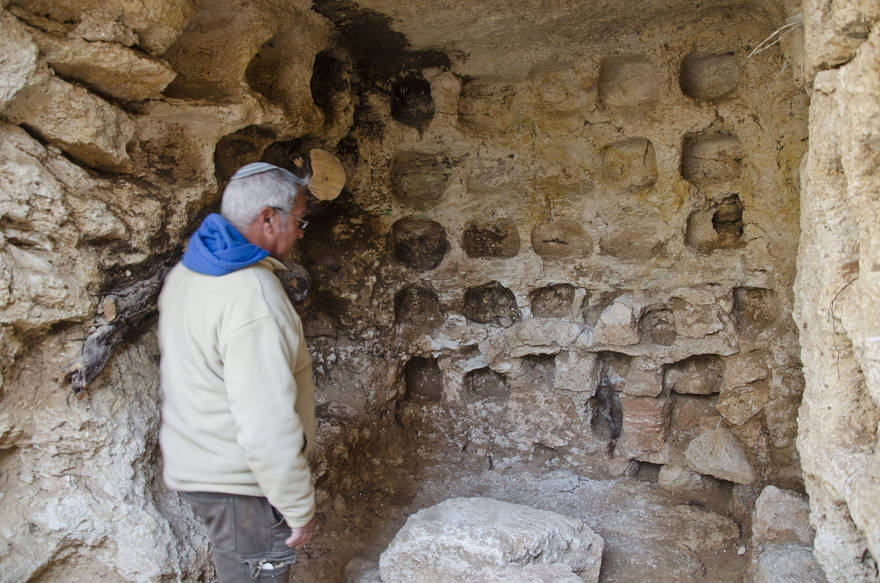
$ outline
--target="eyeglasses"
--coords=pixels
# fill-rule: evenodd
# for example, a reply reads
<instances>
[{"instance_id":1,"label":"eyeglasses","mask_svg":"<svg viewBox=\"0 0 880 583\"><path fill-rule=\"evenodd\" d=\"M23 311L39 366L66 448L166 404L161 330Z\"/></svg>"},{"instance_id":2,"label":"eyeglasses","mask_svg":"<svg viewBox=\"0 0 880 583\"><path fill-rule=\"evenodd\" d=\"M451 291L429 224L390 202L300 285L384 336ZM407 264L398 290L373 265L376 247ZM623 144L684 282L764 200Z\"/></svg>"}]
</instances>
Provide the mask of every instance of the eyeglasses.
<instances>
[{"instance_id":1,"label":"eyeglasses","mask_svg":"<svg viewBox=\"0 0 880 583\"><path fill-rule=\"evenodd\" d=\"M300 229L304 231L308 227L309 222L299 217L293 216L299 223ZM278 207L270 207L283 215L285 211L282 208Z\"/></svg>"}]
</instances>

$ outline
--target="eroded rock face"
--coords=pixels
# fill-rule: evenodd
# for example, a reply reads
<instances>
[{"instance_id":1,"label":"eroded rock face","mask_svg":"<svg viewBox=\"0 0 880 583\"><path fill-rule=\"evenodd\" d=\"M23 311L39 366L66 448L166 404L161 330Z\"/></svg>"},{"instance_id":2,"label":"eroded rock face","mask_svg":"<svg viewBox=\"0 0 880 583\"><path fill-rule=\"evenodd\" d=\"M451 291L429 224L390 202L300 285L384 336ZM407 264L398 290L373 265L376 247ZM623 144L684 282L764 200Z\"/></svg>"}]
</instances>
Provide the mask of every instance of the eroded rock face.
<instances>
[{"instance_id":1,"label":"eroded rock face","mask_svg":"<svg viewBox=\"0 0 880 583\"><path fill-rule=\"evenodd\" d=\"M554 513L486 498L456 498L422 510L411 516L382 555L380 561L380 573L383 583L408 582L417 580L456 581L488 580L509 581L597 581L601 565L603 542L585 523Z\"/></svg>"},{"instance_id":2,"label":"eroded rock face","mask_svg":"<svg viewBox=\"0 0 880 583\"><path fill-rule=\"evenodd\" d=\"M798 446L805 473L805 486L810 497L811 521L816 530L815 555L830 581L877 581L880 540L877 517L877 461L866 452L876 448L880 403L880 370L875 359L878 347L874 330L878 329L876 267L880 238L874 225L880 208L873 193L880 187L876 137L880 132L879 55L876 25L869 35L864 24L877 22L877 7L870 3L846 2L832 12L824 2L808 2L804 7L806 76L813 86L810 120L810 149L802 165L801 232L794 316L800 330L806 387L799 415Z\"/></svg>"},{"instance_id":3,"label":"eroded rock face","mask_svg":"<svg viewBox=\"0 0 880 583\"><path fill-rule=\"evenodd\" d=\"M320 491L357 486L358 474L330 477L336 462L374 440L363 427L393 428L455 443L456 463L572 465L620 474L631 458L659 466L664 485L682 492L720 492L719 479L800 487L802 461L816 525L816 555L832 580L871 580L879 557L873 459L878 413L875 314L877 77L877 9L869 2L805 3L803 33L796 29L776 48L746 59L752 48L786 20L790 6L772 2L682 4L674 2L621 5L597 14L590 3L543 6L536 12L475 2L438 5L372 0L357 3L237 3L9 0L0 8L0 104L3 169L0 176L0 337L4 344L0 469L5 477L0 523L24 524L31 513L43 545L34 545L34 532L16 528L0 570L23 580L40 571L47 580L206 578L208 569L200 527L159 483L152 437L156 414L147 404L157 376L148 333L112 360L94 395L66 409L62 370L73 359L104 292L149 274L160 261L176 257L197 218L214 208L224 182L237 166L260 159L292 165L294 154L318 145L338 153L350 178L336 206L314 208L315 242L303 255L316 286L300 310L309 331L319 388L322 435L316 464ZM483 574L487 577L568 578L563 566L538 565ZM118 529L120 513L156 537L146 547ZM807 374L798 457L795 453L796 413L804 386L801 365ZM111 484L126 505L91 498ZM810 105L810 152L800 171ZM84 519L71 536L66 524Z\"/></svg>"}]
</instances>

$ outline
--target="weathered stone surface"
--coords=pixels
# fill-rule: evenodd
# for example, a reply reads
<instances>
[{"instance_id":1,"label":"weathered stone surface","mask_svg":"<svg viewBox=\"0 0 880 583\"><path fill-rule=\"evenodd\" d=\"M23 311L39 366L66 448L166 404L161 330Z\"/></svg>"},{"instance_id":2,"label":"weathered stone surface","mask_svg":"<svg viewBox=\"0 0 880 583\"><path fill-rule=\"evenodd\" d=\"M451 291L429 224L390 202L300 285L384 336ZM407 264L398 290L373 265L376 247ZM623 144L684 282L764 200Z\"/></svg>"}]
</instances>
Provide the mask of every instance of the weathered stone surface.
<instances>
[{"instance_id":1,"label":"weathered stone surface","mask_svg":"<svg viewBox=\"0 0 880 583\"><path fill-rule=\"evenodd\" d=\"M697 185L711 185L731 181L739 176L742 165L743 153L739 138L731 135L698 135L685 136L682 149L682 160L681 173L683 178Z\"/></svg>"},{"instance_id":2,"label":"weathered stone surface","mask_svg":"<svg viewBox=\"0 0 880 583\"><path fill-rule=\"evenodd\" d=\"M776 545L760 553L756 562L757 566L754 583L826 583L827 580L819 564L814 557L809 546L793 545Z\"/></svg>"},{"instance_id":3,"label":"weathered stone surface","mask_svg":"<svg viewBox=\"0 0 880 583\"><path fill-rule=\"evenodd\" d=\"M653 452L658 451L662 448L668 434L671 411L671 403L668 399L660 398L638 397L625 394L621 396L623 422L619 446L631 452Z\"/></svg>"},{"instance_id":4,"label":"weathered stone surface","mask_svg":"<svg viewBox=\"0 0 880 583\"><path fill-rule=\"evenodd\" d=\"M484 78L471 80L463 85L458 106L458 120L466 128L477 133L493 134L503 133L513 128L516 121L516 114L513 107L517 89L512 82L501 79Z\"/></svg>"},{"instance_id":5,"label":"weathered stone surface","mask_svg":"<svg viewBox=\"0 0 880 583\"><path fill-rule=\"evenodd\" d=\"M0 59L0 113L5 108L6 104L12 100L16 93L32 81L32 77L38 76L38 65L39 49L32 40L28 32L15 17L4 10L0 10L0 43L4 48L3 55Z\"/></svg>"},{"instance_id":6,"label":"weathered stone surface","mask_svg":"<svg viewBox=\"0 0 880 583\"><path fill-rule=\"evenodd\" d=\"M88 165L111 171L121 171L131 168L131 163L127 149L135 134L135 125L126 113L83 89L52 76L43 83L20 90L5 112L6 117L14 122L28 125L51 143Z\"/></svg>"},{"instance_id":7,"label":"weathered stone surface","mask_svg":"<svg viewBox=\"0 0 880 583\"><path fill-rule=\"evenodd\" d=\"M558 353L555 360L556 365L555 372L554 388L581 393L592 394L595 390L596 386L595 382L596 374L597 355L593 353L581 353L571 350Z\"/></svg>"},{"instance_id":8,"label":"weathered stone surface","mask_svg":"<svg viewBox=\"0 0 880 583\"><path fill-rule=\"evenodd\" d=\"M507 258L516 256L519 251L520 241L519 234L516 224L510 219L501 218L482 221L475 221L468 224L463 234L462 246L468 256L476 258Z\"/></svg>"},{"instance_id":9,"label":"weathered stone surface","mask_svg":"<svg viewBox=\"0 0 880 583\"><path fill-rule=\"evenodd\" d=\"M769 485L764 488L756 502L754 518L752 522L753 544L776 543L792 543L812 546L814 532L809 523L809 504L807 498L795 493Z\"/></svg>"},{"instance_id":10,"label":"weathered stone surface","mask_svg":"<svg viewBox=\"0 0 880 583\"><path fill-rule=\"evenodd\" d=\"M593 331L593 343L597 345L611 345L622 346L638 344L639 338L638 318L641 307L630 295L624 295L619 297L603 311Z\"/></svg>"},{"instance_id":11,"label":"weathered stone surface","mask_svg":"<svg viewBox=\"0 0 880 583\"><path fill-rule=\"evenodd\" d=\"M867 35L868 22L880 19L877 7L870 1L833 2L832 0L812 0L804 5L803 13L805 68L805 81L808 86L812 83L815 76L821 71L834 68L851 60Z\"/></svg>"},{"instance_id":12,"label":"weathered stone surface","mask_svg":"<svg viewBox=\"0 0 880 583\"><path fill-rule=\"evenodd\" d=\"M713 54L691 53L682 62L680 74L680 83L682 91L690 97L700 100L719 100L728 97L735 91L739 84L739 68L735 55L731 53Z\"/></svg>"},{"instance_id":13,"label":"weathered stone surface","mask_svg":"<svg viewBox=\"0 0 880 583\"><path fill-rule=\"evenodd\" d=\"M486 357L489 364L497 365L509 358L518 358L523 356L556 354L573 344L581 330L581 325L569 322L556 322L530 319L516 322L501 334L494 334L486 346Z\"/></svg>"},{"instance_id":14,"label":"weathered stone surface","mask_svg":"<svg viewBox=\"0 0 880 583\"><path fill-rule=\"evenodd\" d=\"M769 289L759 288L735 288L734 293L734 314L737 330L740 335L749 338L755 338L770 328L776 320L778 316L779 309L775 292Z\"/></svg>"},{"instance_id":15,"label":"weathered stone surface","mask_svg":"<svg viewBox=\"0 0 880 583\"><path fill-rule=\"evenodd\" d=\"M568 565L557 563L533 563L522 566L515 564L510 564L500 567L483 567L474 574L474 579L487 583L582 583L584 579L573 573Z\"/></svg>"},{"instance_id":16,"label":"weathered stone surface","mask_svg":"<svg viewBox=\"0 0 880 583\"><path fill-rule=\"evenodd\" d=\"M689 338L701 338L715 334L724 330L728 326L732 326L730 314L732 307L732 295L721 289L709 287L701 289L697 288L689 290L678 290L670 302L671 307L674 311L676 331L679 336Z\"/></svg>"},{"instance_id":17,"label":"weathered stone surface","mask_svg":"<svg viewBox=\"0 0 880 583\"><path fill-rule=\"evenodd\" d=\"M532 246L535 252L543 258L551 260L588 255L592 249L592 240L589 235L580 224L565 220L560 220L539 225L532 230L531 237Z\"/></svg>"},{"instance_id":18,"label":"weathered stone surface","mask_svg":"<svg viewBox=\"0 0 880 583\"><path fill-rule=\"evenodd\" d=\"M671 309L665 308L649 308L642 316L639 321L640 336L642 341L664 346L669 346L675 343L677 335L675 328L675 322L674 313Z\"/></svg>"},{"instance_id":19,"label":"weathered stone surface","mask_svg":"<svg viewBox=\"0 0 880 583\"><path fill-rule=\"evenodd\" d=\"M405 364L404 372L406 395L417 400L438 401L443 400L443 379L436 359L414 357Z\"/></svg>"},{"instance_id":20,"label":"weathered stone surface","mask_svg":"<svg viewBox=\"0 0 880 583\"><path fill-rule=\"evenodd\" d=\"M801 406L797 441L816 531L815 555L831 581L873 581L877 579L877 558L880 554L880 525L876 519L877 486L874 456L864 453L876 449L877 424L880 419L880 370L877 359L878 302L876 260L880 239L876 230L865 221L876 223L880 209L876 196L868 195L880 188L880 171L877 164L877 137L880 133L878 89L880 85L880 38L875 27L864 40L864 32L850 37L833 23L838 15L848 14L843 20L863 25L876 19L876 5L863 2L810 2L804 9L808 68L824 68L853 59L836 69L819 72L815 77L811 102L809 151L802 166L801 233L795 288L794 318L799 325L806 385Z\"/></svg>"},{"instance_id":21,"label":"weathered stone surface","mask_svg":"<svg viewBox=\"0 0 880 583\"><path fill-rule=\"evenodd\" d=\"M734 425L741 425L760 412L770 399L770 386L764 379L740 386L726 387L722 389L716 404L718 410L727 421Z\"/></svg>"},{"instance_id":22,"label":"weathered stone surface","mask_svg":"<svg viewBox=\"0 0 880 583\"><path fill-rule=\"evenodd\" d=\"M451 174L441 158L433 154L414 152L403 152L394 157L391 167L391 186L394 196L401 204L417 209L423 209L436 206L443 196Z\"/></svg>"},{"instance_id":23,"label":"weathered stone surface","mask_svg":"<svg viewBox=\"0 0 880 583\"><path fill-rule=\"evenodd\" d=\"M536 95L538 107L542 110L550 112L573 112L586 110L591 108L596 89L590 86L592 79L582 77L572 67L550 67L536 70L531 73L530 80L533 90Z\"/></svg>"},{"instance_id":24,"label":"weathered stone surface","mask_svg":"<svg viewBox=\"0 0 880 583\"><path fill-rule=\"evenodd\" d=\"M667 368L664 374L663 384L664 388L683 394L691 394L706 395L719 392L722 382L722 359L716 355L697 355L672 365Z\"/></svg>"},{"instance_id":25,"label":"weathered stone surface","mask_svg":"<svg viewBox=\"0 0 880 583\"><path fill-rule=\"evenodd\" d=\"M456 498L422 510L410 517L380 558L380 571L383 583L408 582L419 580L472 582L475 573L484 568L491 568L491 577L499 577L505 572L494 570L512 565L518 568L537 563L563 564L586 581L597 582L601 563L603 541L585 523L554 513L485 498Z\"/></svg>"},{"instance_id":26,"label":"weathered stone surface","mask_svg":"<svg viewBox=\"0 0 880 583\"><path fill-rule=\"evenodd\" d=\"M487 367L483 367L469 372L465 375L464 380L465 389L469 395L476 399L491 398L505 398L509 395L509 391L505 377Z\"/></svg>"},{"instance_id":27,"label":"weathered stone surface","mask_svg":"<svg viewBox=\"0 0 880 583\"><path fill-rule=\"evenodd\" d=\"M726 429L720 427L713 430L705 432L690 442L685 452L689 467L697 472L714 476L726 480L742 484L750 484L756 479L756 475L741 443Z\"/></svg>"},{"instance_id":28,"label":"weathered stone surface","mask_svg":"<svg viewBox=\"0 0 880 583\"><path fill-rule=\"evenodd\" d=\"M723 371L724 379L723 383L725 387L734 387L743 386L751 382L767 378L769 374L768 367L769 353L765 350L753 350L726 357L723 361Z\"/></svg>"},{"instance_id":29,"label":"weathered stone surface","mask_svg":"<svg viewBox=\"0 0 880 583\"><path fill-rule=\"evenodd\" d=\"M408 285L395 295L395 323L400 326L419 333L427 333L439 326L444 321L444 314L437 294L433 290L415 285Z\"/></svg>"},{"instance_id":30,"label":"weathered stone surface","mask_svg":"<svg viewBox=\"0 0 880 583\"><path fill-rule=\"evenodd\" d=\"M733 194L716 203L711 204L706 208L695 211L688 217L686 240L687 245L703 253L708 254L720 249L735 249L743 247L747 243L744 239L743 206L742 202L737 194Z\"/></svg>"},{"instance_id":31,"label":"weathered stone surface","mask_svg":"<svg viewBox=\"0 0 880 583\"><path fill-rule=\"evenodd\" d=\"M672 227L664 220L662 214L655 209L642 207L636 208L625 208L616 213L610 229L599 240L599 247L602 253L630 263L638 264L655 260L664 260L668 257L670 241L675 235L672 231Z\"/></svg>"},{"instance_id":32,"label":"weathered stone surface","mask_svg":"<svg viewBox=\"0 0 880 583\"><path fill-rule=\"evenodd\" d=\"M623 382L618 387L620 391L635 397L657 397L663 390L663 368L650 360L639 358L634 358L626 362L624 366L611 365L608 371L614 370L614 374L623 378Z\"/></svg>"},{"instance_id":33,"label":"weathered stone surface","mask_svg":"<svg viewBox=\"0 0 880 583\"><path fill-rule=\"evenodd\" d=\"M604 106L613 110L644 109L650 109L654 107L658 99L659 85L656 68L647 57L640 56L612 57L603 61L600 71L598 89L600 99Z\"/></svg>"},{"instance_id":34,"label":"weathered stone surface","mask_svg":"<svg viewBox=\"0 0 880 583\"><path fill-rule=\"evenodd\" d=\"M75 0L17 0L15 4L25 10L28 18L43 17L57 24L69 27L72 34L91 41L110 41L125 44L136 44L153 55L160 55L168 48L185 26L188 19L198 5L198 1L190 0L151 1L145 2L129 0L87 0L83 2Z\"/></svg>"},{"instance_id":35,"label":"weathered stone surface","mask_svg":"<svg viewBox=\"0 0 880 583\"><path fill-rule=\"evenodd\" d=\"M575 307L574 304L576 293L576 289L573 285L567 284L557 284L551 286L535 289L529 293L532 315L538 317L547 317L570 318Z\"/></svg>"},{"instance_id":36,"label":"weathered stone surface","mask_svg":"<svg viewBox=\"0 0 880 583\"><path fill-rule=\"evenodd\" d=\"M400 262L412 269L419 271L427 271L435 268L441 263L449 248L449 244L443 226L435 221L411 217L405 217L395 222L389 235L389 241L395 257Z\"/></svg>"},{"instance_id":37,"label":"weathered stone surface","mask_svg":"<svg viewBox=\"0 0 880 583\"><path fill-rule=\"evenodd\" d=\"M124 100L137 101L160 97L162 91L174 78L176 74L168 64L160 60L147 57L133 50L108 42L89 42L79 39L64 38L34 31L33 37L45 59L55 72L67 78L79 81L102 94Z\"/></svg>"},{"instance_id":38,"label":"weathered stone surface","mask_svg":"<svg viewBox=\"0 0 880 583\"><path fill-rule=\"evenodd\" d=\"M631 191L635 191L652 186L657 180L658 176L656 156L653 144L647 138L633 138L611 144L602 149L602 175L604 180L613 185Z\"/></svg>"},{"instance_id":39,"label":"weathered stone surface","mask_svg":"<svg viewBox=\"0 0 880 583\"><path fill-rule=\"evenodd\" d=\"M477 286L471 287L465 290L463 300L464 306L463 313L470 320L474 322L506 327L510 326L521 319L521 315L515 297L512 292L496 281Z\"/></svg>"},{"instance_id":40,"label":"weathered stone surface","mask_svg":"<svg viewBox=\"0 0 880 583\"><path fill-rule=\"evenodd\" d=\"M690 470L685 467L669 464L661 466L658 476L658 486L663 489L672 492L682 493L690 495L697 495L708 491L717 490L717 481L710 477L699 474Z\"/></svg>"}]
</instances>

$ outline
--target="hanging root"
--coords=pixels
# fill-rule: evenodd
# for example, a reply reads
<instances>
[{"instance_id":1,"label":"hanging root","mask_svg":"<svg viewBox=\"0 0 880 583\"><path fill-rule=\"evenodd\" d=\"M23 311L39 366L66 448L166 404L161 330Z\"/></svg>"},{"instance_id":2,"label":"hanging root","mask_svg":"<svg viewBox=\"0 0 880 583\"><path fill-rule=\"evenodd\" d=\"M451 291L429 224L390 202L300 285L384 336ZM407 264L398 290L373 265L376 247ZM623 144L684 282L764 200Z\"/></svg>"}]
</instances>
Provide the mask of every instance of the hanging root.
<instances>
[{"instance_id":1,"label":"hanging root","mask_svg":"<svg viewBox=\"0 0 880 583\"><path fill-rule=\"evenodd\" d=\"M800 11L787 19L786 23L781 27L777 29L765 39L748 55L747 59L751 59L752 57L765 51L778 43L786 36L799 28L803 28L803 16Z\"/></svg>"}]
</instances>

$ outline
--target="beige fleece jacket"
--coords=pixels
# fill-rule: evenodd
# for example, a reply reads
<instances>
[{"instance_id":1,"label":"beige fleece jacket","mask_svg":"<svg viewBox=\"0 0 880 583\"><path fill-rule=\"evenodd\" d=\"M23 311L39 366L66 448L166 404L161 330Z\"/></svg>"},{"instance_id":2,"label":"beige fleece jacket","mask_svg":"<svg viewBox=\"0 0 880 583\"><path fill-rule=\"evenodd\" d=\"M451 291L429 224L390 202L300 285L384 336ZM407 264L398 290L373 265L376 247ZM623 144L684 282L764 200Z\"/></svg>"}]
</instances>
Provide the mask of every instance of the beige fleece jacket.
<instances>
[{"instance_id":1,"label":"beige fleece jacket","mask_svg":"<svg viewBox=\"0 0 880 583\"><path fill-rule=\"evenodd\" d=\"M302 324L273 270L284 266L270 257L258 263L223 276L203 275L178 264L167 276L159 300L159 338L161 351L162 417L160 444L164 460L164 480L170 488L183 491L207 491L267 497L293 528L307 524L315 513L315 501L307 455L315 434L314 389L310 356L306 348Z\"/></svg>"}]
</instances>

